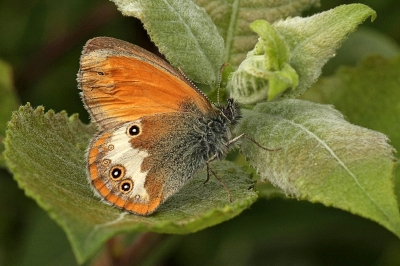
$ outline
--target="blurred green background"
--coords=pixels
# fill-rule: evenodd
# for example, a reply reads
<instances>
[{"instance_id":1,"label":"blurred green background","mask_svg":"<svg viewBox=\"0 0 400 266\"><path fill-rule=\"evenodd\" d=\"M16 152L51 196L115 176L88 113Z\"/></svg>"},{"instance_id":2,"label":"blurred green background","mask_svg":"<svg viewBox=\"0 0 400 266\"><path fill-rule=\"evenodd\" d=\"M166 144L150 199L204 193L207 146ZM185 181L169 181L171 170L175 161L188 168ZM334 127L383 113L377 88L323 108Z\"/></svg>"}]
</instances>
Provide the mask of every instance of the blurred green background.
<instances>
[{"instance_id":1,"label":"blurred green background","mask_svg":"<svg viewBox=\"0 0 400 266\"><path fill-rule=\"evenodd\" d=\"M191 235L170 237L168 241L162 241L152 255L153 259L147 262L157 265L400 265L400 241L383 227L364 219L339 210L305 202L277 199L265 200L261 199L242 215L228 222ZM32 106L44 105L46 109L65 110L70 114L79 113L82 120L88 122L88 116L82 105L78 92L76 80L81 49L88 39L97 36L109 36L135 43L153 52L158 51L148 38L139 21L133 18L123 17L112 2L96 0L79 1L21 0L6 0L0 3L0 59L12 65L16 91L21 103L31 102ZM26 197L6 170L0 170L0 265L76 265L76 261L63 231L33 201ZM390 57L400 52L400 1L382 0L346 1L322 1L321 7L307 11L305 15L321 12L342 4L361 3L368 5L376 11L378 16L374 22L366 21L350 38L324 69L324 75L332 74L339 65L354 65L368 54L377 53Z\"/></svg>"}]
</instances>

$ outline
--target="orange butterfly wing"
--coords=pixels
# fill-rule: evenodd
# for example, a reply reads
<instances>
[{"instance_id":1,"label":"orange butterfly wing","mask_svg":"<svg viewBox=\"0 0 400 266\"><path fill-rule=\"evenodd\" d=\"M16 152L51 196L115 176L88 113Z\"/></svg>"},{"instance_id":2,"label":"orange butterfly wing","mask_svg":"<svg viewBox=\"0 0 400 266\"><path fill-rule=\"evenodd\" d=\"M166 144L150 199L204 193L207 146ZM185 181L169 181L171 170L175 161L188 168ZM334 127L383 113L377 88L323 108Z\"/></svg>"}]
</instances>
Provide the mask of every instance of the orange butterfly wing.
<instances>
[{"instance_id":1,"label":"orange butterfly wing","mask_svg":"<svg viewBox=\"0 0 400 266\"><path fill-rule=\"evenodd\" d=\"M98 123L100 129L110 129L123 122L132 121L144 116L159 113L179 112L180 107L184 101L190 99L204 114L213 109L207 98L180 73L166 62L149 52L135 45L119 40L107 37L99 37L89 40L85 46L81 58L78 79L79 86L82 91L82 97L86 107L94 121Z\"/></svg>"}]
</instances>

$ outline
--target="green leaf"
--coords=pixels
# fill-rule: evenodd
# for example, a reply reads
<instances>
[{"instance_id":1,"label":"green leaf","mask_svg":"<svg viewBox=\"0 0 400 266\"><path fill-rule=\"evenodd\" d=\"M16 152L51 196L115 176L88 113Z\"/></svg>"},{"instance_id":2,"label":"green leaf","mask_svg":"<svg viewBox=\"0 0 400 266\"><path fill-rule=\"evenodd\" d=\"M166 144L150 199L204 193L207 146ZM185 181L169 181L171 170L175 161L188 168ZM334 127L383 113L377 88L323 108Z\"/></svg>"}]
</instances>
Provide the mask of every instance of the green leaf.
<instances>
[{"instance_id":1,"label":"green leaf","mask_svg":"<svg viewBox=\"0 0 400 266\"><path fill-rule=\"evenodd\" d=\"M5 167L5 163L3 155L4 147L3 141L5 134L6 124L9 120L11 116L12 111L16 110L18 107L18 102L12 81L12 68L5 62L0 60L0 120L0 167Z\"/></svg>"},{"instance_id":2,"label":"green leaf","mask_svg":"<svg viewBox=\"0 0 400 266\"><path fill-rule=\"evenodd\" d=\"M154 0L150 1L128 0L112 0L123 14L129 16L134 16L142 21L152 40L171 63L173 65L182 69L187 75L191 79L197 82L211 85L215 85L217 81L217 76L220 68L224 62L224 42L216 27L203 8L196 6L192 1L178 0Z\"/></svg>"},{"instance_id":3,"label":"green leaf","mask_svg":"<svg viewBox=\"0 0 400 266\"><path fill-rule=\"evenodd\" d=\"M229 63L236 67L245 59L248 52L253 48L257 41L257 35L248 28L253 21L263 19L271 23L280 19L300 15L303 11L308 9L313 6L319 6L319 0L276 0L272 1L258 0L247 1L243 0L225 1L227 0L194 0L195 3L205 9L217 27L221 35L225 41L225 56L224 61Z\"/></svg>"},{"instance_id":4,"label":"green leaf","mask_svg":"<svg viewBox=\"0 0 400 266\"><path fill-rule=\"evenodd\" d=\"M251 111L244 112L244 118L237 128L238 133L251 132L251 136L260 144L271 149L283 148L277 151L266 151L258 147L249 141L243 140L241 147L243 153L249 161L257 170L262 180L269 181L281 188L284 192L297 198L322 203L327 206L333 206L376 221L400 237L400 216L393 189L393 170L395 163L392 153L393 149L387 142L387 137L380 133L353 125L345 121L340 113L329 106L298 100L283 100L283 101L259 104Z\"/></svg>"},{"instance_id":5,"label":"green leaf","mask_svg":"<svg viewBox=\"0 0 400 266\"><path fill-rule=\"evenodd\" d=\"M400 107L399 103L400 95L400 54L391 59L387 59L381 56L372 56L366 59L356 67L342 67L332 76L323 78L314 85L303 97L309 99L321 102L332 104L346 116L350 122L384 133L390 138L391 142L395 149L400 150L400 125L399 121L400 113ZM400 181L396 190L399 201L400 199Z\"/></svg>"},{"instance_id":6,"label":"green leaf","mask_svg":"<svg viewBox=\"0 0 400 266\"><path fill-rule=\"evenodd\" d=\"M231 76L230 82L228 84L228 89L232 98L243 104L251 104L267 98L271 100L284 91L289 88L296 89L298 82L298 76L294 69L288 64L289 58L289 50L283 39L279 36L269 23L263 20L259 20L251 23L250 28L260 36L259 40L254 49L248 53L246 59L242 62L237 70Z\"/></svg>"},{"instance_id":7,"label":"green leaf","mask_svg":"<svg viewBox=\"0 0 400 266\"><path fill-rule=\"evenodd\" d=\"M85 261L98 250L107 239L119 233L126 232L149 231L164 233L184 234L197 231L222 222L236 216L256 200L257 195L252 189L252 182L248 174L232 163L225 161L212 163L212 167L229 188L233 198L233 203L229 203L228 194L220 183L212 177L208 183L202 184L207 179L205 170L200 171L181 191L173 196L152 215L148 217L139 216L127 213L103 203L94 196L86 177L85 149L96 128L92 125L88 126L81 123L76 115L68 118L65 112L55 114L52 110L45 114L42 107L33 110L28 104L15 113L9 123L5 142L6 146L5 158L18 183L28 196L33 198L65 231L80 264Z\"/></svg>"},{"instance_id":8,"label":"green leaf","mask_svg":"<svg viewBox=\"0 0 400 266\"><path fill-rule=\"evenodd\" d=\"M336 51L349 34L355 30L357 26L370 16L375 20L376 14L370 7L360 4L352 4L337 7L328 11L317 14L310 17L304 18L297 17L279 21L273 24L274 29L283 37L290 50L290 58L289 63L296 71L299 76L299 83L296 90L287 90L283 93L283 97L293 98L298 96L305 92L316 80L320 76L322 67L330 58L334 57Z\"/></svg>"}]
</instances>

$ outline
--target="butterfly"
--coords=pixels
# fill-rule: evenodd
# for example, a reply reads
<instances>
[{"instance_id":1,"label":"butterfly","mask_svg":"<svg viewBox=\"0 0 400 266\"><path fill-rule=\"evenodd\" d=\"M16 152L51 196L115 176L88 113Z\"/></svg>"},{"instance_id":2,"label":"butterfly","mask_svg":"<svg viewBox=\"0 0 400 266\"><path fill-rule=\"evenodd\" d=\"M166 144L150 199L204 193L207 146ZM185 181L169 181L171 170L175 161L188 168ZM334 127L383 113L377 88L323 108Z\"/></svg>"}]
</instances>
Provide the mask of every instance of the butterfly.
<instances>
[{"instance_id":1,"label":"butterfly","mask_svg":"<svg viewBox=\"0 0 400 266\"><path fill-rule=\"evenodd\" d=\"M98 37L88 41L84 47L80 60L80 67L78 75L78 82L83 102L92 120L98 124L98 131L87 148L87 169L89 181L95 193L106 202L126 211L141 215L150 215L164 202L175 193L200 169L213 160L223 158L234 142L243 136L233 137L232 129L241 117L240 106L232 99L228 99L225 106L211 104L207 97L181 72L159 57L131 43L108 37Z\"/></svg>"}]
</instances>

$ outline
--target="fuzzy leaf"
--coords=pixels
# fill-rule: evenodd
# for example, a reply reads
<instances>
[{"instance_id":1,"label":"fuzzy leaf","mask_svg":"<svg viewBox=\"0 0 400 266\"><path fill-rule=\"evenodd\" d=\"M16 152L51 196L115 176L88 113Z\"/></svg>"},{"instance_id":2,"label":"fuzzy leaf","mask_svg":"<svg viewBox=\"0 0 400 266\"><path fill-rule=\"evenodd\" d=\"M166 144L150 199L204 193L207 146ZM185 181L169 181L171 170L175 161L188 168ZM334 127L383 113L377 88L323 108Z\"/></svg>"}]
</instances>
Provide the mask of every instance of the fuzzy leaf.
<instances>
[{"instance_id":1,"label":"fuzzy leaf","mask_svg":"<svg viewBox=\"0 0 400 266\"><path fill-rule=\"evenodd\" d=\"M278 33L283 37L290 50L290 58L289 63L296 71L299 76L299 84L297 90L286 90L283 94L284 97L294 98L300 95L314 83L321 73L321 69L329 59L335 56L336 51L349 34L355 30L359 24L369 17L375 20L376 14L370 7L360 4L351 4L349 5L343 5L327 11L305 18L296 17L276 22L273 26Z\"/></svg>"},{"instance_id":2,"label":"fuzzy leaf","mask_svg":"<svg viewBox=\"0 0 400 266\"><path fill-rule=\"evenodd\" d=\"M10 66L6 63L0 60L0 167L5 167L5 163L3 155L4 147L3 140L5 136L6 124L9 120L11 116L12 111L16 110L18 107L18 101L14 89L12 82L12 70Z\"/></svg>"},{"instance_id":3,"label":"fuzzy leaf","mask_svg":"<svg viewBox=\"0 0 400 266\"><path fill-rule=\"evenodd\" d=\"M215 85L217 81L217 77L219 69L224 62L224 42L216 27L203 8L196 6L192 1L180 0L112 0L123 14L129 16L134 16L142 21L152 40L157 46L162 54L164 54L171 64L182 69L188 76L191 80L210 85Z\"/></svg>"},{"instance_id":4,"label":"fuzzy leaf","mask_svg":"<svg viewBox=\"0 0 400 266\"><path fill-rule=\"evenodd\" d=\"M345 115L350 122L385 133L389 136L392 145L398 150L400 150L400 125L399 121L400 113L400 107L399 103L400 95L400 57L399 55L391 59L387 59L380 56L372 56L366 59L357 67L341 67L333 76L321 78L304 97L319 102L332 104Z\"/></svg>"},{"instance_id":5,"label":"fuzzy leaf","mask_svg":"<svg viewBox=\"0 0 400 266\"><path fill-rule=\"evenodd\" d=\"M395 164L391 146L387 144L387 137L380 133L353 125L345 121L340 113L329 106L298 100L283 100L283 101L259 104L251 111L245 111L244 118L237 129L238 133L247 132L252 132L251 136L263 146L274 149L283 148L273 152L263 150L249 141L243 140L241 147L243 153L249 161L257 170L262 180L271 182L282 189L286 193L300 199L323 203L328 206L333 206L376 221L400 237L400 216L393 189L393 169Z\"/></svg>"},{"instance_id":6,"label":"fuzzy leaf","mask_svg":"<svg viewBox=\"0 0 400 266\"><path fill-rule=\"evenodd\" d=\"M319 0L253 0L249 1L243 0L239 1L213 0L194 0L195 3L205 9L217 27L221 35L225 41L225 56L224 61L229 63L236 67L244 60L247 54L255 46L257 39L257 35L248 28L253 21L263 19L271 23L280 19L300 15L303 11L308 9L313 6L319 6Z\"/></svg>"},{"instance_id":7,"label":"fuzzy leaf","mask_svg":"<svg viewBox=\"0 0 400 266\"><path fill-rule=\"evenodd\" d=\"M251 188L253 183L250 179L248 174L232 163L226 161L213 163L213 169L230 189L233 199L233 203L229 203L228 194L220 183L213 178L204 185L206 178L205 170L199 172L190 183L161 206L153 215L146 217L130 214L100 202L93 194L86 177L85 154L86 146L96 130L93 125L89 126L82 124L76 115L68 118L65 112L57 114L51 111L44 114L43 108L39 107L35 111L28 105L14 113L7 130L5 155L7 162L19 185L28 196L36 200L65 231L71 244L78 261L82 263L95 253L107 239L119 233L125 232L148 231L163 233L184 234L197 231L222 222L236 216L256 200L257 195Z\"/></svg>"}]
</instances>

